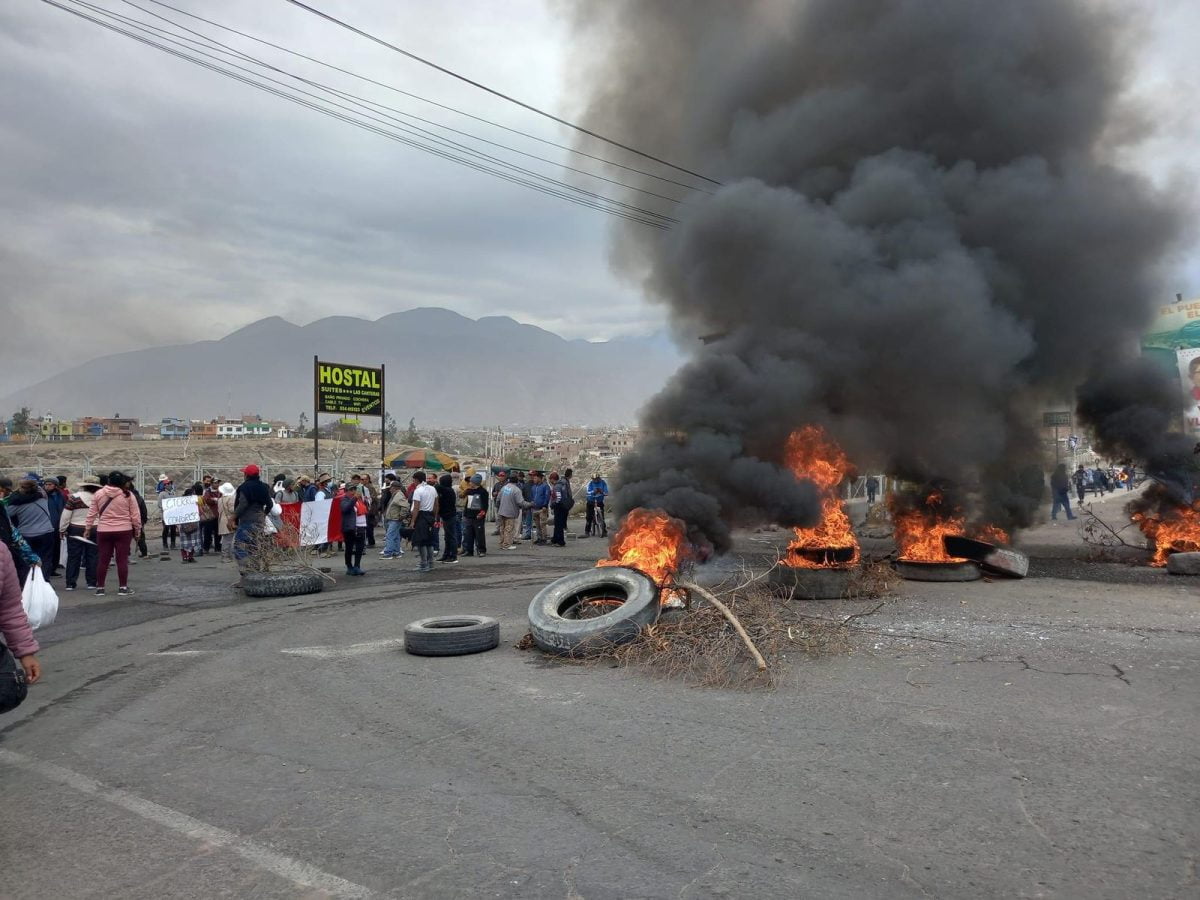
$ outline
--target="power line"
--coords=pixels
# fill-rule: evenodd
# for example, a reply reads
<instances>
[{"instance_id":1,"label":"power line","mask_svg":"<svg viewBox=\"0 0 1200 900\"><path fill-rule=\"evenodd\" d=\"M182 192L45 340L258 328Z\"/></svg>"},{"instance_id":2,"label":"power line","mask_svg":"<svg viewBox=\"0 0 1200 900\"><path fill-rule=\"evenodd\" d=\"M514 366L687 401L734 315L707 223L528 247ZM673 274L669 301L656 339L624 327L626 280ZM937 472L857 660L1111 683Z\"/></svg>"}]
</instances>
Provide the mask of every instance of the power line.
<instances>
[{"instance_id":1,"label":"power line","mask_svg":"<svg viewBox=\"0 0 1200 900\"><path fill-rule=\"evenodd\" d=\"M203 17L160 0L145 0L156 5L222 30L396 93L464 117L561 150L634 173L689 189L712 194L706 189L618 162L493 121L382 82L251 34ZM128 0L122 0L127 4L194 34L199 34L167 18L140 7ZM437 127L456 131L448 126L438 124ZM216 42L206 36L206 40ZM469 135L479 140L484 139Z\"/></svg>"},{"instance_id":2,"label":"power line","mask_svg":"<svg viewBox=\"0 0 1200 900\"><path fill-rule=\"evenodd\" d=\"M403 144L524 187L615 216L659 228L665 228L676 220L656 212L635 207L520 168L476 151L469 152L549 182L555 186L541 184L495 169L483 162L464 158L442 148L430 146L353 117L270 86L159 43L154 40L51 0L41 0L46 4L171 55L331 117ZM113 18L123 18L117 14L108 12ZM74 0L78 5L91 6ZM312 98L316 95L300 92ZM338 103L331 105L344 109ZM278 84L274 79L266 79ZM266 77L251 73L260 78Z\"/></svg>"},{"instance_id":3,"label":"power line","mask_svg":"<svg viewBox=\"0 0 1200 900\"><path fill-rule=\"evenodd\" d=\"M236 57L316 88L339 96L356 104L374 107L460 135L476 141L627 189L673 203L679 203L682 199L654 191L531 153L457 129L437 122L301 76L254 57L198 31L194 30L138 5L130 0L122 0L128 5L207 42L198 46ZM180 35L80 0L71 0L77 4L135 26L192 44L198 43ZM435 140L443 139L426 129L410 126ZM455 142L449 142L455 146L472 153L478 152Z\"/></svg>"},{"instance_id":4,"label":"power line","mask_svg":"<svg viewBox=\"0 0 1200 900\"><path fill-rule=\"evenodd\" d=\"M645 209L595 193L522 167L442 137L427 130L411 126L383 113L385 119L390 119L394 124L390 125L379 118L331 101L324 97L300 90L285 83L237 65L219 59L203 51L209 49L206 45L198 44L205 50L196 50L183 45L180 40L197 46L197 42L95 5L82 0L69 0L78 5L123 22L142 31L156 33L177 46L246 73L252 77L262 79L322 103L326 103L350 113L363 116L368 120L387 127L396 127L409 134L423 135L452 150L456 149L517 172L549 183L566 190L573 191L603 203L609 203L636 213L661 219L674 224L677 220L656 211ZM267 64L232 49L228 55L235 55L287 76L338 95L343 92L290 74ZM362 108L364 104L356 100L350 100L356 106Z\"/></svg>"},{"instance_id":5,"label":"power line","mask_svg":"<svg viewBox=\"0 0 1200 900\"><path fill-rule=\"evenodd\" d=\"M297 0L284 0L308 12L434 69L498 97L579 132L645 158L719 186L722 183L710 177L670 162L585 128L458 73L397 46Z\"/></svg>"}]
</instances>

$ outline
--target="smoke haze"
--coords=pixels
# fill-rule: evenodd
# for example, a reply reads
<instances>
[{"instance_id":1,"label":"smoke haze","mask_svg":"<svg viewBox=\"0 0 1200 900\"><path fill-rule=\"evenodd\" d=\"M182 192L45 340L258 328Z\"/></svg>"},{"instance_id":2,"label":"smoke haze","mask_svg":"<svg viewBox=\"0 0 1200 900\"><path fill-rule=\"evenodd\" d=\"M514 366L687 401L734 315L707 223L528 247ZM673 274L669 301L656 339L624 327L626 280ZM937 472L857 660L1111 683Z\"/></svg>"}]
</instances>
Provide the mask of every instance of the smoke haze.
<instances>
[{"instance_id":1,"label":"smoke haze","mask_svg":"<svg viewBox=\"0 0 1200 900\"><path fill-rule=\"evenodd\" d=\"M1005 527L1028 524L1035 508L1028 468L1041 462L1033 416L1046 397L1063 396L1128 348L1147 320L1158 292L1157 265L1179 237L1184 209L1139 176L1110 164L1120 136L1139 132L1139 121L1120 96L1130 76L1129 23L1092 3L881 0L741 3L631 1L578 5L575 22L587 58L586 124L723 182L679 205L680 224L660 235L639 226L619 226L613 262L665 305L679 334L721 336L706 345L643 412L647 438L621 470L620 506L656 506L682 518L720 550L728 546L730 524L758 515L786 524L812 524L816 504L779 464L788 432L809 422L824 425L860 466L879 467L919 482L938 478L984 486L986 511Z\"/></svg>"}]
</instances>

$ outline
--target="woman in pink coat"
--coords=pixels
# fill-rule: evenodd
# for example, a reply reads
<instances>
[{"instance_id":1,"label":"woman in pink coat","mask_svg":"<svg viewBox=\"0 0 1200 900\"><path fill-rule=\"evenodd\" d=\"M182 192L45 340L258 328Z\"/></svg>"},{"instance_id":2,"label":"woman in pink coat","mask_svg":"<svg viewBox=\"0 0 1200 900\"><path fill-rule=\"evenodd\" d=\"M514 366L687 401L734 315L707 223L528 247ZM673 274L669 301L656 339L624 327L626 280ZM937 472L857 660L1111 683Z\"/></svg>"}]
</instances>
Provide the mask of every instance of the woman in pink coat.
<instances>
[{"instance_id":1,"label":"woman in pink coat","mask_svg":"<svg viewBox=\"0 0 1200 900\"><path fill-rule=\"evenodd\" d=\"M125 595L132 593L127 584L130 546L141 530L141 518L137 501L126 486L128 479L122 472L116 471L109 474L108 484L95 493L86 521L86 536L90 539L95 535L98 548L96 595L103 596L110 561L115 554L119 585L118 594Z\"/></svg>"},{"instance_id":2,"label":"woman in pink coat","mask_svg":"<svg viewBox=\"0 0 1200 900\"><path fill-rule=\"evenodd\" d=\"M17 578L17 569L8 547L0 541L0 633L9 649L18 660L31 684L39 680L41 672L40 665L35 655L40 648L34 636L22 605L22 591Z\"/></svg>"}]
</instances>

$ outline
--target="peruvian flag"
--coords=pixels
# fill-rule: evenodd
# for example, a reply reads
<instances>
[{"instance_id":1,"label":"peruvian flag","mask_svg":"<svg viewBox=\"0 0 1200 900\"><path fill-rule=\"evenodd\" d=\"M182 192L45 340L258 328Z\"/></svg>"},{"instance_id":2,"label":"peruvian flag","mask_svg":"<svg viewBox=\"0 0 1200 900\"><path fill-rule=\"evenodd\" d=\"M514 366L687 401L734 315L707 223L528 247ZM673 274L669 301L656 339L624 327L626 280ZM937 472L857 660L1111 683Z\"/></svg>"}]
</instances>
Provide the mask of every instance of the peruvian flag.
<instances>
[{"instance_id":1,"label":"peruvian flag","mask_svg":"<svg viewBox=\"0 0 1200 900\"><path fill-rule=\"evenodd\" d=\"M301 503L281 503L283 523L291 527L284 530L289 534L298 534L300 546L310 546L335 542L343 540L340 510L334 510L335 499L327 499Z\"/></svg>"}]
</instances>

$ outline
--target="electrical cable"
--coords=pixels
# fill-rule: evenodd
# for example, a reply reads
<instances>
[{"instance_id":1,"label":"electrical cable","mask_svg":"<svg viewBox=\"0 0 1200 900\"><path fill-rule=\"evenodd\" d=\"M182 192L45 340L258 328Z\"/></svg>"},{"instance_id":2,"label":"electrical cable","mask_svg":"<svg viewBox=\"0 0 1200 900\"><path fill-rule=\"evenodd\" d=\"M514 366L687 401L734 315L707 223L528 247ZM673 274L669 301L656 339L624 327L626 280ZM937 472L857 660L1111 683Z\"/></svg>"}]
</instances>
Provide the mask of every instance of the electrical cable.
<instances>
[{"instance_id":1,"label":"electrical cable","mask_svg":"<svg viewBox=\"0 0 1200 900\"><path fill-rule=\"evenodd\" d=\"M678 165L585 128L458 73L386 41L306 4L297 0L284 1L427 66L484 91L579 132L645 158L718 186L722 183L710 177Z\"/></svg>"},{"instance_id":2,"label":"electrical cable","mask_svg":"<svg viewBox=\"0 0 1200 900\"><path fill-rule=\"evenodd\" d=\"M182 25L128 0L121 0L128 5L200 38L218 52L232 55L295 80L340 96L357 104L365 104L475 140L485 144L633 191L674 203L681 203L683 199L660 193L538 155L441 124L437 122L301 76L243 52L210 36ZM72 0L78 4L132 24L192 43L190 39L79 0ZM428 130L411 126L435 139L441 139Z\"/></svg>"},{"instance_id":3,"label":"electrical cable","mask_svg":"<svg viewBox=\"0 0 1200 900\"><path fill-rule=\"evenodd\" d=\"M156 5L217 28L382 88L464 117L552 147L608 165L671 184L705 193L713 193L706 189L628 165L532 134L473 114L382 82L240 30L222 24L159 0L144 0ZM186 28L170 19L136 6L131 0L122 1L181 28ZM456 130L443 125L437 125L448 130Z\"/></svg>"},{"instance_id":4,"label":"electrical cable","mask_svg":"<svg viewBox=\"0 0 1200 900\"><path fill-rule=\"evenodd\" d=\"M391 119L392 124L349 107L331 101L324 97L300 90L290 85L241 66L221 60L204 51L186 47L180 41L196 46L197 42L95 5L82 0L68 0L73 3L125 23L144 32L154 32L177 46L233 68L320 102L327 103L352 114L360 115L383 126L398 128L404 132L418 137L423 136L435 141L452 151L458 150L511 169L521 174L548 182L558 187L579 193L598 201L615 205L643 215L648 215L673 223L677 220L656 211L643 209L541 174L456 142L383 114L385 119ZM334 89L291 74L265 63L258 63L265 67L335 94L343 93ZM232 51L230 55L257 62L239 51ZM362 107L364 103L356 102L355 106ZM207 45L198 45L207 49ZM556 165L554 161L546 161Z\"/></svg>"},{"instance_id":5,"label":"electrical cable","mask_svg":"<svg viewBox=\"0 0 1200 900\"><path fill-rule=\"evenodd\" d=\"M667 223L676 221L662 214L621 203L601 195L590 195L600 200L590 200L585 197L589 192L544 176L534 175L557 184L563 189L558 189L534 182L494 169L483 163L460 157L451 152L404 137L387 130L280 90L166 46L148 38L64 5L56 0L41 0L48 5L163 52L310 109L400 143L512 183L589 208L632 221L662 229L668 227ZM628 207L628 212L618 207ZM78 3L81 0L65 0ZM487 156L474 151L478 156Z\"/></svg>"}]
</instances>

